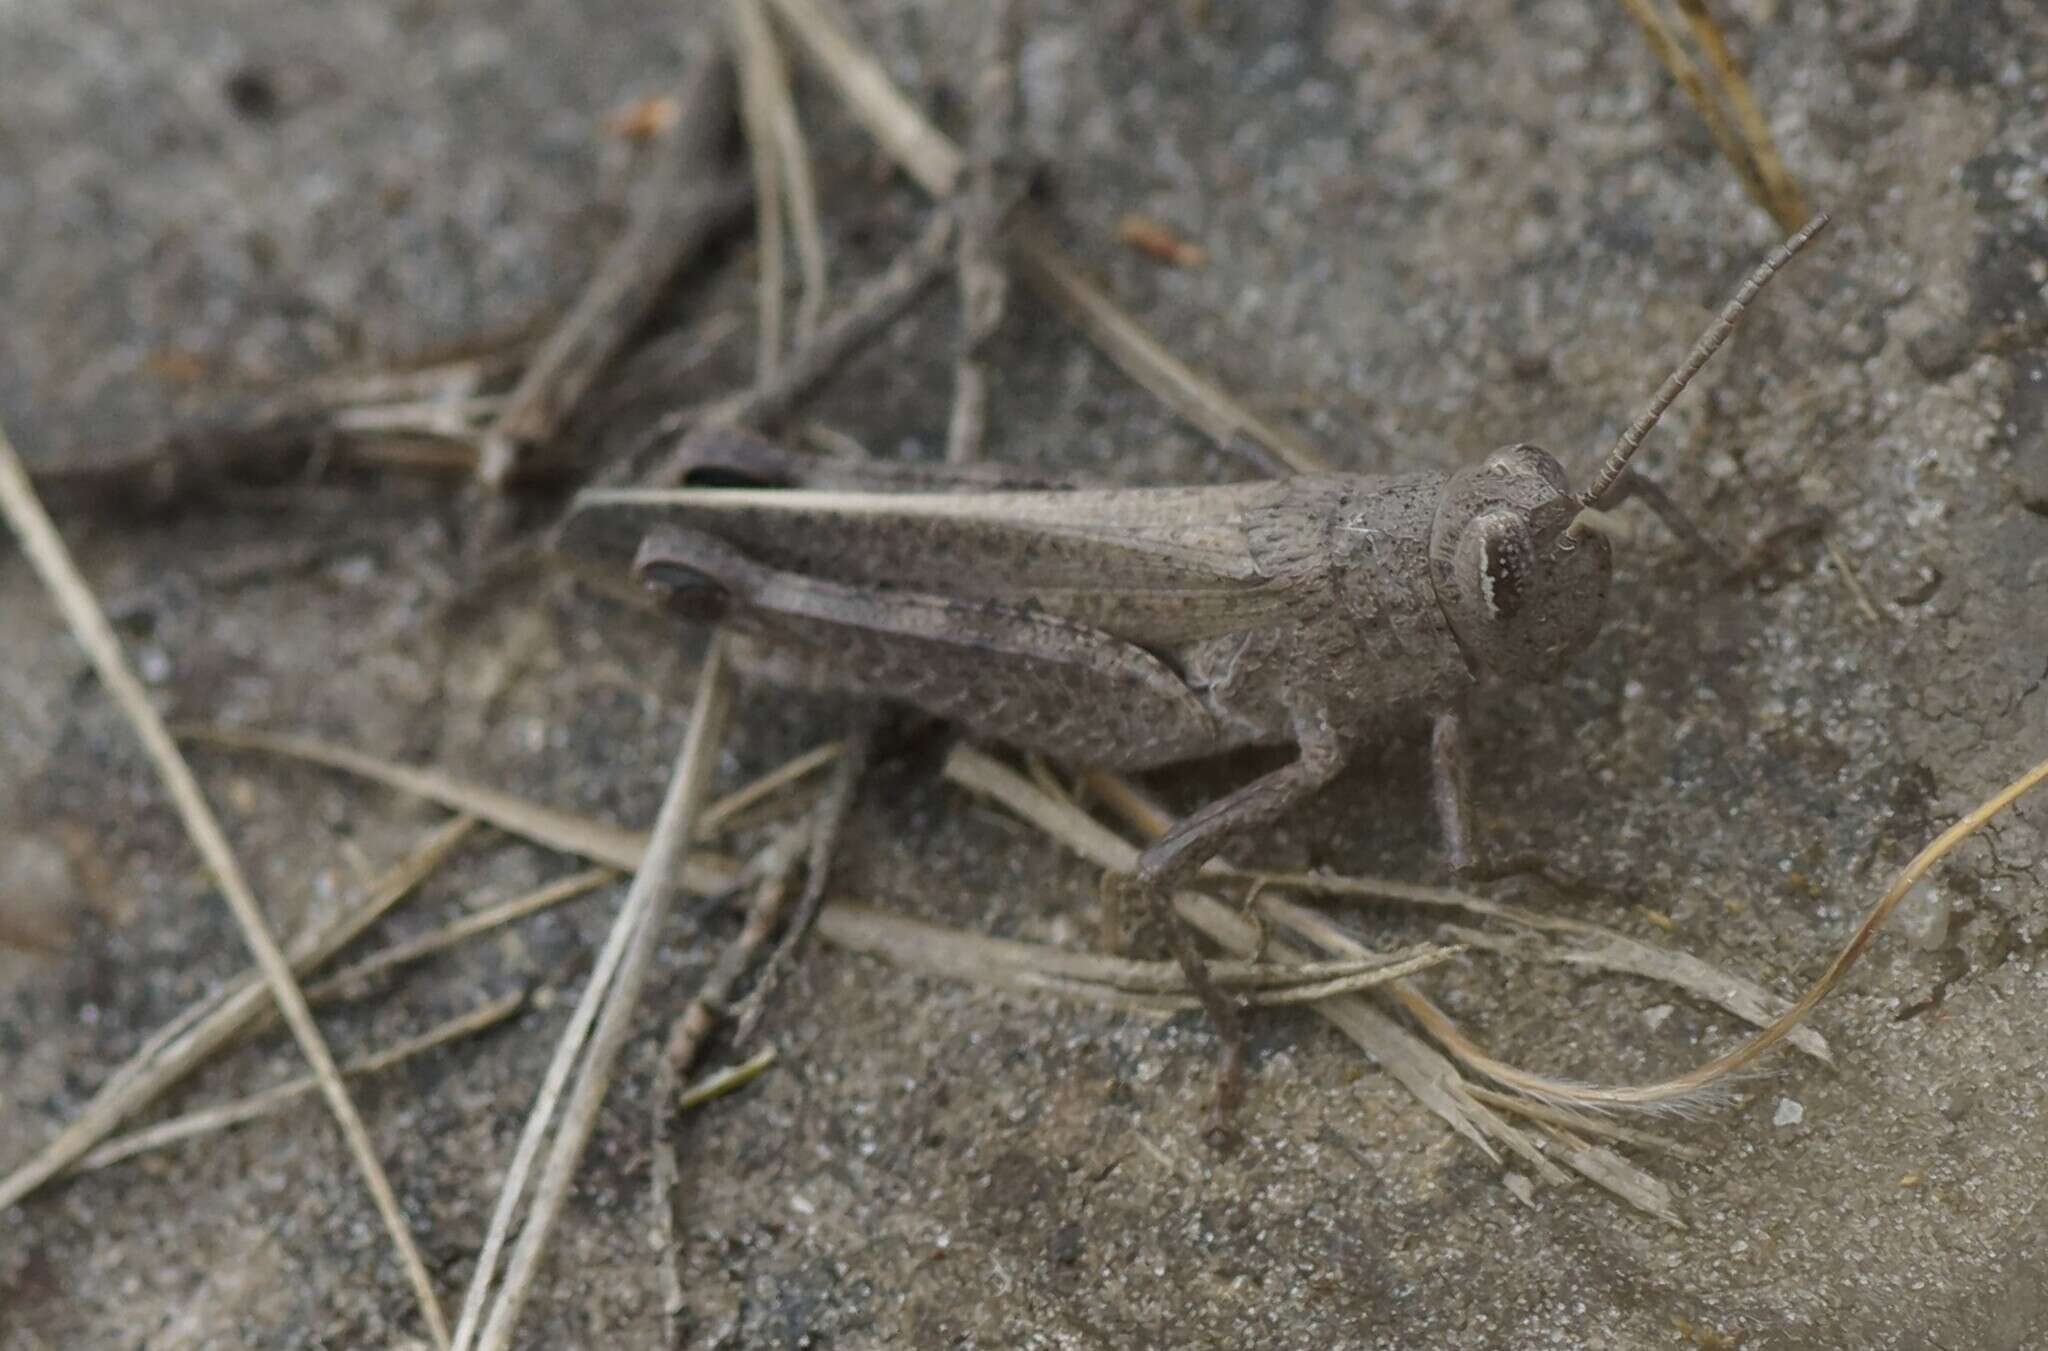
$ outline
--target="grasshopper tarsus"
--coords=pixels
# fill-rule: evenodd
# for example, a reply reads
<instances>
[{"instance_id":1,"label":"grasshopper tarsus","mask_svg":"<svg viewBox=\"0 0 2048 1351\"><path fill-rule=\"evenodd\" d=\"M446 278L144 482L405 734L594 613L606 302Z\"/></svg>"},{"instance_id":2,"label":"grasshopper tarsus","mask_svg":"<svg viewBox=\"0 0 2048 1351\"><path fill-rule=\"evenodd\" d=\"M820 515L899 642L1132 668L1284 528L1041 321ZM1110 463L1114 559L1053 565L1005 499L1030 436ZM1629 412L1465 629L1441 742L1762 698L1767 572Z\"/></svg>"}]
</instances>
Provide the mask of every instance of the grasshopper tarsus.
<instances>
[{"instance_id":1,"label":"grasshopper tarsus","mask_svg":"<svg viewBox=\"0 0 2048 1351\"><path fill-rule=\"evenodd\" d=\"M1235 1122L1243 1096L1246 1039L1242 1010L1236 999L1219 988L1210 976L1192 931L1173 911L1170 891L1148 890L1167 927L1170 946L1191 989L1202 1006L1217 1035L1220 1047L1212 1096L1205 1115L1204 1137L1213 1149L1226 1153L1239 1140Z\"/></svg>"},{"instance_id":2,"label":"grasshopper tarsus","mask_svg":"<svg viewBox=\"0 0 2048 1351\"><path fill-rule=\"evenodd\" d=\"M1462 868L1453 868L1453 880L1462 885L1476 886L1522 878L1532 879L1551 891L1568 896L1600 895L1620 897L1627 894L1624 888L1590 879L1558 868L1548 856L1532 849L1508 854L1490 854L1473 859Z\"/></svg>"}]
</instances>

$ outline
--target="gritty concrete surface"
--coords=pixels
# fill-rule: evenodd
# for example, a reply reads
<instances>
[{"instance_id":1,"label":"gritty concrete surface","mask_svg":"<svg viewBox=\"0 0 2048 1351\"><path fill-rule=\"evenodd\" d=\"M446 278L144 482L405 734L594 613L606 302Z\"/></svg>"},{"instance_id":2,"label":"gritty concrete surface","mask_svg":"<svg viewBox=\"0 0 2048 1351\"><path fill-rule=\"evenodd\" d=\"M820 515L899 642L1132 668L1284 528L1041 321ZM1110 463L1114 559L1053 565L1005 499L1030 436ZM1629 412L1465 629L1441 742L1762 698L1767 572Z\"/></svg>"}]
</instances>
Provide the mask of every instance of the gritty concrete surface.
<instances>
[{"instance_id":1,"label":"gritty concrete surface","mask_svg":"<svg viewBox=\"0 0 2048 1351\"><path fill-rule=\"evenodd\" d=\"M2005 816L1940 870L1910 940L1890 935L1819 1016L1839 1064L1782 1061L1732 1109L1670 1126L1709 1158L1637 1157L1676 1190L1682 1230L1581 1186L1517 1200L1507 1177L1308 1015L1259 1018L1246 1148L1219 1159L1197 1137L1212 1047L1204 1027L997 997L826 949L812 952L765 1027L782 1065L686 1127L685 1345L739 1347L2023 1347L2048 1345L2047 802ZM1660 430L1645 464L1735 548L1814 507L1828 515L1742 588L1715 587L1652 522L1622 560L1610 626L1564 686L1488 699L1475 787L1490 837L1623 884L1620 897L1528 896L1794 989L1815 973L1892 871L1937 830L2048 749L2048 20L2033 0L1718 2L1794 173L1838 223ZM1220 5L1026 3L1028 120L1062 238L1174 347L1356 469L1442 469L1516 438L1550 445L1579 475L1774 236L1616 7L1594 0ZM145 443L222 392L530 326L568 302L616 225L632 155L600 130L613 107L663 89L702 26L672 4L165 1L147 6L0 6L0 408L39 464ZM64 522L168 714L319 733L630 823L652 816L701 647L537 576L453 626L435 621L461 570L446 484L397 480L204 502L165 520ZM0 1227L0 1346L391 1346L424 1334L387 1242L332 1126L312 1103L283 1117L42 1191ZM246 960L136 747L13 551L0 554L0 832L58 845L79 914L60 955L0 954L0 1163L26 1157L152 1028ZM597 900L431 962L323 1018L344 1053L384 1043L521 982L556 996L506 1029L361 1085L360 1101L443 1291L460 1292L533 1087L606 922ZM1085 942L1098 910L1093 870L933 779L928 756L901 755L864 794L835 893L997 933ZM661 1345L646 1130L650 1048L733 921L678 924L522 1330L531 1346ZM1429 978L1443 1005L1503 1056L1565 1075L1636 1081L1697 1063L1740 1031L1715 1009L1634 980L1475 958ZM1151 483L1242 473L1100 362L1042 305L1020 300L998 344L996 456ZM429 809L310 770L208 753L199 766L281 929L323 913L437 819ZM1440 877L1414 740L1388 745L1261 848L1275 862ZM816 410L884 454L931 455L943 429L951 305L937 302L854 367ZM639 371L642 405L708 397L745 374L753 248L739 239L668 302ZM838 279L876 268L926 208L813 81L803 85ZM868 0L848 7L899 83L957 130L974 7ZM496 841L471 847L388 927L404 933L567 869L567 861ZM719 777L731 784L832 732L825 707L751 690ZM295 1057L271 1035L175 1095L186 1108L273 1082ZM1124 212L1152 214L1207 250L1206 267L1170 271L1112 242ZM1156 776L1185 805L1249 773L1250 760ZM1359 916L1376 942L1427 935L1424 916Z\"/></svg>"}]
</instances>

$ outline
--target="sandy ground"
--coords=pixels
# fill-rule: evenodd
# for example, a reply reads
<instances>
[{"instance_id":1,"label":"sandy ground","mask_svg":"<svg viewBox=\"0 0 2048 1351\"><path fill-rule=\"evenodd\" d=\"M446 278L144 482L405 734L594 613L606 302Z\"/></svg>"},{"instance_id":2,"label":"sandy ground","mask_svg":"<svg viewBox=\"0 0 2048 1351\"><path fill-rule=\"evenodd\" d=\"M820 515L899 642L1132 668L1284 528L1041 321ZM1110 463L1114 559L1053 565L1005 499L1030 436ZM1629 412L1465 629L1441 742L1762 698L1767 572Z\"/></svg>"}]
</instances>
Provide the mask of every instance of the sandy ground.
<instances>
[{"instance_id":1,"label":"sandy ground","mask_svg":"<svg viewBox=\"0 0 2048 1351\"><path fill-rule=\"evenodd\" d=\"M689 1346L2018 1347L2048 1345L2047 802L2033 802L1966 847L1819 1018L1839 1064L1782 1061L1727 1111L1673 1126L1706 1161L1637 1156L1677 1192L1682 1229L1582 1186L1516 1199L1506 1176L1309 1015L1259 1018L1246 1148L1219 1159L1197 1137L1213 1044L1205 1027L996 996L819 948L766 1024L782 1066L685 1131ZM1838 223L1659 432L1645 464L1734 549L1815 507L1828 519L1743 588L1719 588L1648 518L1618 572L1613 622L1562 688L1491 692L1475 788L1491 839L1621 883L1621 896L1528 895L1791 990L1813 975L1897 864L2048 746L2048 23L2032 0L1740 0L1721 4L1789 164ZM1177 349L1355 470L1444 469L1513 439L1546 443L1580 474L1774 236L1617 8L1601 2L1156 4L1027 3L1029 127L1063 241ZM703 26L677 5L338 3L0 6L0 408L40 465L142 445L221 393L336 367L369 368L558 312L615 230L634 160L601 126L623 101L664 91ZM65 527L169 715L317 733L632 824L652 817L702 645L536 575L453 627L430 623L461 576L453 492L419 480L230 496L157 520L68 517ZM0 558L0 869L79 915L61 955L0 955L0 1163L27 1156L147 1033L246 959L139 753L13 550ZM311 1102L280 1118L48 1189L3 1218L0 1346L386 1346L422 1335L407 1287L333 1126ZM534 1085L613 904L613 893L420 967L322 1020L346 1054L525 984L557 996L506 1028L363 1084L358 1096L443 1290L459 1293ZM928 755L900 754L863 794L834 894L1007 935L1085 942L1099 911L1094 870L935 779ZM734 922L678 923L523 1329L530 1346L659 1346L645 1119L653 1042ZM1693 1064L1739 1032L1715 1009L1642 982L1486 958L1429 978L1443 1004L1504 1056L1570 1076L1638 1080ZM999 339L994 456L1150 483L1243 475L1026 298ZM322 773L209 753L199 763L280 929L324 913L438 819L432 810ZM1414 739L1388 744L1259 850L1267 860L1440 878ZM881 453L931 456L943 436L953 307L939 300L861 360L816 410ZM838 279L877 268L927 210L815 83L803 84ZM748 369L753 246L743 238L676 290L659 326L726 336L692 367L679 336L637 367L678 372L658 404L722 393ZM923 107L959 128L972 7L862 0L852 18ZM469 848L389 928L406 933L569 869L567 860L494 840ZM831 708L749 689L719 779L730 785L835 731ZM175 1105L208 1103L292 1073L295 1054L274 1034L201 1075ZM1172 271L1113 242L1126 211L1161 219L1208 251L1203 268ZM1185 806L1257 768L1255 758L1155 776ZM1358 916L1377 942L1427 936L1424 917Z\"/></svg>"}]
</instances>

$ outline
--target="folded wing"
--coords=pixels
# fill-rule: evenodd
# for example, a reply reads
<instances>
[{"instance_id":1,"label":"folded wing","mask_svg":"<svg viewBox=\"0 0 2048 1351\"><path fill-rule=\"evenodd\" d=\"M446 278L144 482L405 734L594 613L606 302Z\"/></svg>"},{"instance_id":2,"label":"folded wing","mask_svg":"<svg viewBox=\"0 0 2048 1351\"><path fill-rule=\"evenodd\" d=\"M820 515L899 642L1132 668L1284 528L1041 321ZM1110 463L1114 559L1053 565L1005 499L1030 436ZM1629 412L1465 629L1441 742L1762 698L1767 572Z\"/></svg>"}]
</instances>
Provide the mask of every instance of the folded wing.
<instances>
[{"instance_id":1,"label":"folded wing","mask_svg":"<svg viewBox=\"0 0 2048 1351\"><path fill-rule=\"evenodd\" d=\"M625 569L643 536L666 527L714 534L768 568L841 582L992 602L1063 617L1147 646L1169 646L1259 625L1282 612L1292 577L1270 573L1253 553L1254 524L1289 491L1280 481L1214 487L959 493L880 493L771 489L599 490L578 497L560 544L573 555Z\"/></svg>"}]
</instances>

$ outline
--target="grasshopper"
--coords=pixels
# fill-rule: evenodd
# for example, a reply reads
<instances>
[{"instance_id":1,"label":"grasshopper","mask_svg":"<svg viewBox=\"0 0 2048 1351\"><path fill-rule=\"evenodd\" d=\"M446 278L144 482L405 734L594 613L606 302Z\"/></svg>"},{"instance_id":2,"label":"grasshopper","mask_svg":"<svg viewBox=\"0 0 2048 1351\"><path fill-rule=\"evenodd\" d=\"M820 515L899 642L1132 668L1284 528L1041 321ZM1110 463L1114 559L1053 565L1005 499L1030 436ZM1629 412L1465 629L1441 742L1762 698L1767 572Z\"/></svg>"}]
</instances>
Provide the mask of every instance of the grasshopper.
<instances>
[{"instance_id":1,"label":"grasshopper","mask_svg":"<svg viewBox=\"0 0 2048 1351\"><path fill-rule=\"evenodd\" d=\"M1296 759L1183 818L1143 853L1133 883L1164 914L1174 952L1224 1042L1213 1120L1227 1122L1242 1073L1237 1008L1210 982L1192 935L1170 915L1170 894L1230 841L1276 820L1335 778L1360 742L1404 723L1430 725L1433 802L1454 872L1485 875L1473 847L1461 749L1466 705L1481 675L1553 682L1600 631L1613 561L1599 509L1622 497L1629 461L1670 403L1724 342L1755 295L1827 222L1820 216L1764 259L1620 439L1586 491L1573 493L1559 461L1537 446L1515 443L1458 472L1379 477L1330 472L1225 486L1022 490L962 470L897 467L849 471L737 432L710 437L683 489L586 491L574 502L557 545L574 558L631 571L685 618L721 624L754 645L770 677L903 701L988 738L1084 766L1139 771L1249 746L1295 747Z\"/></svg>"}]
</instances>

